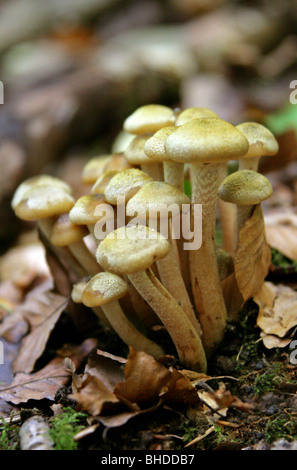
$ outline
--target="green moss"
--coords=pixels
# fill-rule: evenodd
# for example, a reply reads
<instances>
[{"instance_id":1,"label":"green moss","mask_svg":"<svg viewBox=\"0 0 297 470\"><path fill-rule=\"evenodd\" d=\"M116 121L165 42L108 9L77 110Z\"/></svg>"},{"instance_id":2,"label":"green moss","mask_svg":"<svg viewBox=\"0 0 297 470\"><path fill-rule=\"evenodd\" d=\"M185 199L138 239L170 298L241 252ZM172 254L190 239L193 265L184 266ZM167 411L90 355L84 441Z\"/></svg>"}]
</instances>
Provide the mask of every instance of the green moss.
<instances>
[{"instance_id":1,"label":"green moss","mask_svg":"<svg viewBox=\"0 0 297 470\"><path fill-rule=\"evenodd\" d=\"M279 439L293 440L297 438L297 422L296 418L287 416L282 413L278 417L272 420L267 422L265 429L265 435L267 443L271 443Z\"/></svg>"},{"instance_id":2,"label":"green moss","mask_svg":"<svg viewBox=\"0 0 297 470\"><path fill-rule=\"evenodd\" d=\"M262 372L263 373L258 373L255 379L254 386L255 391L256 395L262 395L269 392L275 390L276 386L281 382L283 378L282 367L282 363L276 362Z\"/></svg>"},{"instance_id":3,"label":"green moss","mask_svg":"<svg viewBox=\"0 0 297 470\"><path fill-rule=\"evenodd\" d=\"M55 450L73 450L77 449L77 442L75 442L74 437L77 433L86 427L86 414L81 412L77 412L70 407L66 407L61 415L59 415L52 420L51 425L50 434L55 444Z\"/></svg>"},{"instance_id":4,"label":"green moss","mask_svg":"<svg viewBox=\"0 0 297 470\"><path fill-rule=\"evenodd\" d=\"M19 430L18 426L5 422L3 418L0 418L1 419L0 426L0 450L18 450L19 448L19 440L18 438Z\"/></svg>"},{"instance_id":5,"label":"green moss","mask_svg":"<svg viewBox=\"0 0 297 470\"><path fill-rule=\"evenodd\" d=\"M281 253L277 250L273 248L271 248L272 262L273 265L281 268L285 270L285 272L292 268L297 271L297 262L288 258Z\"/></svg>"}]
</instances>

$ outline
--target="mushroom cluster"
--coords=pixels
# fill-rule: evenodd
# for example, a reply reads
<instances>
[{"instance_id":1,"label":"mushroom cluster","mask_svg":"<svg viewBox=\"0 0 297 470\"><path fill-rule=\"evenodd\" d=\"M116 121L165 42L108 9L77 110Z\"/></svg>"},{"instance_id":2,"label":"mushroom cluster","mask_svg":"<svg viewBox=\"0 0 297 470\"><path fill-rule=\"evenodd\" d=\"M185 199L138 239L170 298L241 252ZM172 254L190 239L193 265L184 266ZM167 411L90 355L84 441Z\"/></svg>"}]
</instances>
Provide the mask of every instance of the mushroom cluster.
<instances>
[{"instance_id":1,"label":"mushroom cluster","mask_svg":"<svg viewBox=\"0 0 297 470\"><path fill-rule=\"evenodd\" d=\"M17 216L25 221L35 221L40 231L57 256L76 274L79 281L72 287L72 300L91 308L105 328L111 328L128 346L144 351L158 359L169 353L164 344L159 344L152 333L158 327L166 331L182 366L200 372L207 371L207 362L223 338L228 320L228 311L224 297L223 281L232 275L239 241L238 233L252 215L255 207L272 195L271 183L256 170L260 156L275 155L278 149L277 142L269 130L257 123L245 123L235 126L221 119L214 111L204 108L172 109L166 106L152 104L140 107L124 121L123 129L130 137L124 151L94 158L85 165L82 174L82 182L92 188L75 202L70 186L57 178L43 174L29 179L19 186L12 200L12 206ZM223 248L216 245L216 228L219 224L221 228L224 242ZM238 171L228 175L228 162L239 160ZM190 183L191 195L185 193L185 182Z\"/></svg>"}]
</instances>

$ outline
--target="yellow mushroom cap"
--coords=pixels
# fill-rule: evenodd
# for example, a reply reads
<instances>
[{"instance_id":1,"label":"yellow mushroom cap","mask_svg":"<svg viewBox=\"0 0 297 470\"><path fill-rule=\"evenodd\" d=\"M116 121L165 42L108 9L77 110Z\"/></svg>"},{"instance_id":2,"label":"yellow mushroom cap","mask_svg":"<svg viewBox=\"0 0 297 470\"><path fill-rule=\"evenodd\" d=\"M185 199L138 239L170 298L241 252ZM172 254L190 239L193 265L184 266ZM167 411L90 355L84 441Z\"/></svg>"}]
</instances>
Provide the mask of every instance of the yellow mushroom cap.
<instances>
[{"instance_id":1,"label":"yellow mushroom cap","mask_svg":"<svg viewBox=\"0 0 297 470\"><path fill-rule=\"evenodd\" d=\"M150 163L156 163L152 160L145 154L144 149L146 141L153 135L149 132L148 134L144 134L136 136L128 145L124 152L125 157L131 165L140 165Z\"/></svg>"},{"instance_id":2,"label":"yellow mushroom cap","mask_svg":"<svg viewBox=\"0 0 297 470\"><path fill-rule=\"evenodd\" d=\"M101 204L105 204L106 202L102 194L91 194L85 195L80 197L75 203L73 207L70 211L69 216L70 220L75 224L82 225L89 225L96 224L100 218L98 215L95 215L96 208Z\"/></svg>"},{"instance_id":3,"label":"yellow mushroom cap","mask_svg":"<svg viewBox=\"0 0 297 470\"><path fill-rule=\"evenodd\" d=\"M15 210L16 215L21 219L28 221L34 221L51 217L56 216L69 211L73 206L75 201L70 194L63 189L64 188L48 185L37 185L39 186L34 186L26 192L21 201L16 205Z\"/></svg>"},{"instance_id":4,"label":"yellow mushroom cap","mask_svg":"<svg viewBox=\"0 0 297 470\"><path fill-rule=\"evenodd\" d=\"M239 205L255 205L260 203L270 197L271 197L273 190L271 183L266 177L259 173L251 170L241 170L228 175L223 181L219 188L218 193L220 198L225 201Z\"/></svg>"},{"instance_id":5,"label":"yellow mushroom cap","mask_svg":"<svg viewBox=\"0 0 297 470\"><path fill-rule=\"evenodd\" d=\"M216 112L210 109L203 107L190 107L180 112L176 119L176 124L174 125L178 126L182 125L194 119L206 118L210 117L219 118L219 117Z\"/></svg>"},{"instance_id":6,"label":"yellow mushroom cap","mask_svg":"<svg viewBox=\"0 0 297 470\"><path fill-rule=\"evenodd\" d=\"M100 244L97 249L96 256L98 263L106 270L118 274L132 274L147 269L156 261L166 256L170 250L170 245L166 238L154 230L142 225L134 226L130 226L122 227L109 234Z\"/></svg>"},{"instance_id":7,"label":"yellow mushroom cap","mask_svg":"<svg viewBox=\"0 0 297 470\"><path fill-rule=\"evenodd\" d=\"M177 188L167 183L158 181L154 181L143 186L128 202L126 208L127 215L132 216L136 213L141 213L145 211L146 215L150 215L152 217L157 217L159 210L162 215L162 209L166 207L166 209L174 204L181 208L183 204L190 204L190 200L188 196ZM169 214L166 210L166 216Z\"/></svg>"},{"instance_id":8,"label":"yellow mushroom cap","mask_svg":"<svg viewBox=\"0 0 297 470\"><path fill-rule=\"evenodd\" d=\"M68 212L58 217L52 228L50 240L54 246L67 246L71 244L75 243L83 239L89 233L85 226L81 225L77 225L70 221Z\"/></svg>"},{"instance_id":9,"label":"yellow mushroom cap","mask_svg":"<svg viewBox=\"0 0 297 470\"><path fill-rule=\"evenodd\" d=\"M92 277L88 283L83 291L82 296L82 301L86 306L91 307L95 307L104 305L121 298L127 294L128 290L128 285L122 278L115 274L108 272L102 272Z\"/></svg>"},{"instance_id":10,"label":"yellow mushroom cap","mask_svg":"<svg viewBox=\"0 0 297 470\"><path fill-rule=\"evenodd\" d=\"M246 158L258 157L265 156L271 156L275 155L278 151L279 147L278 143L271 131L261 124L256 122L246 122L240 124L236 126L246 137L249 143L249 149L245 157Z\"/></svg>"},{"instance_id":11,"label":"yellow mushroom cap","mask_svg":"<svg viewBox=\"0 0 297 470\"><path fill-rule=\"evenodd\" d=\"M83 280L73 285L71 293L71 299L76 303L82 303L82 294L86 286L88 281L84 280Z\"/></svg>"},{"instance_id":12,"label":"yellow mushroom cap","mask_svg":"<svg viewBox=\"0 0 297 470\"><path fill-rule=\"evenodd\" d=\"M13 196L11 203L11 207L15 210L16 207L23 198L28 190L33 187L46 185L59 187L64 190L70 194L72 192L70 186L66 183L60 179L49 175L42 174L42 175L35 176L27 179L20 184L16 190Z\"/></svg>"},{"instance_id":13,"label":"yellow mushroom cap","mask_svg":"<svg viewBox=\"0 0 297 470\"><path fill-rule=\"evenodd\" d=\"M170 108L166 106L157 104L151 104L149 105L145 105L140 107L136 110L128 117L126 119L123 126L124 130L129 133L136 134L153 133L163 127L167 126L174 125L176 117L174 111Z\"/></svg>"},{"instance_id":14,"label":"yellow mushroom cap","mask_svg":"<svg viewBox=\"0 0 297 470\"><path fill-rule=\"evenodd\" d=\"M111 204L116 205L119 197L126 201L127 201L145 185L154 179L141 170L136 168L126 170L122 171L113 176L108 184L105 189L104 194L106 201Z\"/></svg>"},{"instance_id":15,"label":"yellow mushroom cap","mask_svg":"<svg viewBox=\"0 0 297 470\"><path fill-rule=\"evenodd\" d=\"M91 192L94 194L104 194L106 187L110 181L118 172L117 170L113 170L111 171L107 171L101 174L97 179L95 183L92 188Z\"/></svg>"},{"instance_id":16,"label":"yellow mushroom cap","mask_svg":"<svg viewBox=\"0 0 297 470\"><path fill-rule=\"evenodd\" d=\"M175 131L176 127L174 126L168 126L164 127L158 131L151 137L145 142L144 149L145 154L152 160L163 161L169 161L171 160L165 151L165 142L168 137Z\"/></svg>"},{"instance_id":17,"label":"yellow mushroom cap","mask_svg":"<svg viewBox=\"0 0 297 470\"><path fill-rule=\"evenodd\" d=\"M178 127L167 139L165 143L165 150L169 157L176 161L183 163L216 163L241 158L247 153L249 145L246 138L236 127L224 120L213 118L202 118L200 119L192 120Z\"/></svg>"},{"instance_id":18,"label":"yellow mushroom cap","mask_svg":"<svg viewBox=\"0 0 297 470\"><path fill-rule=\"evenodd\" d=\"M82 171L82 182L85 184L94 184L98 177L105 171L105 167L110 160L112 159L112 155L102 155L100 156L91 158L85 165Z\"/></svg>"}]
</instances>

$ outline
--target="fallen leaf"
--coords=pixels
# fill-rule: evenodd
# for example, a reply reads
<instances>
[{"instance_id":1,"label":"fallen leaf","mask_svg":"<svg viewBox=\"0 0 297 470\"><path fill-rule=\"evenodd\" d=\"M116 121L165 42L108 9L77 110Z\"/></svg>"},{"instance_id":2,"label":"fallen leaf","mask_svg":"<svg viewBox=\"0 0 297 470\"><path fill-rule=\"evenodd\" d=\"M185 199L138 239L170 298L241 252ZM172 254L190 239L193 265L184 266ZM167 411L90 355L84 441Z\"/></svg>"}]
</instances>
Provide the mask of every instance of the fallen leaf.
<instances>
[{"instance_id":1,"label":"fallen leaf","mask_svg":"<svg viewBox=\"0 0 297 470\"><path fill-rule=\"evenodd\" d=\"M66 385L69 380L71 372L65 363L63 357L56 357L43 368L36 372L31 374L20 372L16 374L9 386L0 387L0 398L6 401L17 405L21 403L25 403L30 400L38 400L47 399L53 401L59 388ZM73 347L71 358L77 368L94 347L97 342L93 339L87 339L80 345Z\"/></svg>"},{"instance_id":2,"label":"fallen leaf","mask_svg":"<svg viewBox=\"0 0 297 470\"><path fill-rule=\"evenodd\" d=\"M239 233L238 244L235 255L234 271L239 290L244 300L245 301L254 296L261 287L269 271L271 260L271 251L266 239L265 232L265 228L262 209L261 205L256 205L252 215L244 224Z\"/></svg>"},{"instance_id":3,"label":"fallen leaf","mask_svg":"<svg viewBox=\"0 0 297 470\"><path fill-rule=\"evenodd\" d=\"M297 234L296 215L293 213L294 217L291 221L288 215L283 215L283 217L278 219L274 224L270 217L270 219L265 219L267 240L270 246L276 249L281 253L288 258L297 262L297 243L296 245Z\"/></svg>"},{"instance_id":4,"label":"fallen leaf","mask_svg":"<svg viewBox=\"0 0 297 470\"><path fill-rule=\"evenodd\" d=\"M292 336L287 337L283 338L279 338L278 336L272 335L268 335L262 332L261 332L260 336L261 336L264 346L268 349L277 348L283 348L289 345L292 340Z\"/></svg>"},{"instance_id":5,"label":"fallen leaf","mask_svg":"<svg viewBox=\"0 0 297 470\"><path fill-rule=\"evenodd\" d=\"M289 332L293 328L297 326L297 292L291 288L282 284L276 285L270 282L265 282L262 287L254 298L254 300L259 307L259 311L257 319L257 326L267 335L273 335L283 339Z\"/></svg>"},{"instance_id":6,"label":"fallen leaf","mask_svg":"<svg viewBox=\"0 0 297 470\"><path fill-rule=\"evenodd\" d=\"M124 369L124 381L118 384L115 388L114 392L119 397L123 397L132 403L153 403L159 401L160 397L164 400L172 403L195 404L199 403L199 398L196 390L188 378L172 367L168 369L163 365L158 362L151 356L143 352L130 348L130 353Z\"/></svg>"},{"instance_id":7,"label":"fallen leaf","mask_svg":"<svg viewBox=\"0 0 297 470\"><path fill-rule=\"evenodd\" d=\"M23 339L18 355L14 363L14 372L24 372L28 373L33 370L36 360L40 357L44 350L50 334L68 303L68 299L53 292L42 292L34 295L29 295L24 303L18 307L18 311L22 314L24 319L31 325L31 331Z\"/></svg>"}]
</instances>

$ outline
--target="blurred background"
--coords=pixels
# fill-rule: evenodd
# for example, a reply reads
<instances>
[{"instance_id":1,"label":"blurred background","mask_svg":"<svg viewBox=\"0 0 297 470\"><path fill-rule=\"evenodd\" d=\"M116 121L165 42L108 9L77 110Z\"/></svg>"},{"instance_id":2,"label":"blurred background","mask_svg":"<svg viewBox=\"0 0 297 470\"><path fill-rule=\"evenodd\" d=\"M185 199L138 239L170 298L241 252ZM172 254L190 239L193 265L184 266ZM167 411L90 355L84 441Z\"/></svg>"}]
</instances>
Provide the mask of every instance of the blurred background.
<instances>
[{"instance_id":1,"label":"blurred background","mask_svg":"<svg viewBox=\"0 0 297 470\"><path fill-rule=\"evenodd\" d=\"M292 82L297 79L297 0L52 0L47 2L38 0L0 0L0 78L4 86L4 103L0 107L0 244L2 254L18 235L19 224L10 208L11 197L18 184L27 177L43 172L58 175L73 185L75 197L85 192L80 181L81 168L93 156L123 150L126 136L122 133L122 121L141 104L160 103L173 107L206 106L217 112L220 117L235 124L248 120L262 122L274 132L280 143L279 156L261 164L261 171L271 173L274 184L289 184L295 191L289 196L296 198L296 150L297 106L290 102L294 90ZM278 197L287 197L285 192L277 193ZM273 180L275 170L278 176Z\"/></svg>"}]
</instances>

